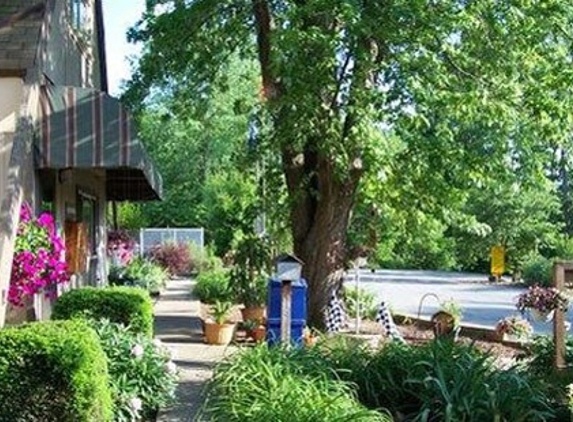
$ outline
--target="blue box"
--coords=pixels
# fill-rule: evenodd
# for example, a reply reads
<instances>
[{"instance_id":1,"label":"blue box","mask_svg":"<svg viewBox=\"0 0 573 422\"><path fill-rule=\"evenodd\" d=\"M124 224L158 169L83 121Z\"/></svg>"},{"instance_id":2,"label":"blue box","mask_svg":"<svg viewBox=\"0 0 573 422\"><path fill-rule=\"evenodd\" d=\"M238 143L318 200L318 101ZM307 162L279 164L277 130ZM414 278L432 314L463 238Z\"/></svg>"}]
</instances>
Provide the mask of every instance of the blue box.
<instances>
[{"instance_id":1,"label":"blue box","mask_svg":"<svg viewBox=\"0 0 573 422\"><path fill-rule=\"evenodd\" d=\"M292 290L291 319L291 342L300 347L303 343L303 333L306 325L307 313L307 282L303 279L291 282ZM267 330L267 344L272 345L281 344L281 319L282 297L282 282L278 280L270 280L269 284Z\"/></svg>"},{"instance_id":2,"label":"blue box","mask_svg":"<svg viewBox=\"0 0 573 422\"><path fill-rule=\"evenodd\" d=\"M267 319L267 328L266 339L269 346L281 344L281 319ZM303 346L304 329L306 325L306 320L291 320L291 343L297 346Z\"/></svg>"}]
</instances>

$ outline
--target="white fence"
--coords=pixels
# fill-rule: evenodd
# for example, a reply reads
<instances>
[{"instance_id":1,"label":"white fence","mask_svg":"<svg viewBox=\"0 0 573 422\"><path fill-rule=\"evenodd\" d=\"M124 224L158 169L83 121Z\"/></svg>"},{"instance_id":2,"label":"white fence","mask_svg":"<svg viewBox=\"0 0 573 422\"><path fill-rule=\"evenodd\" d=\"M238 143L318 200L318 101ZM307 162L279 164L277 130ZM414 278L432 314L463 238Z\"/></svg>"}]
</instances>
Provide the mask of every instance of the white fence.
<instances>
[{"instance_id":1,"label":"white fence","mask_svg":"<svg viewBox=\"0 0 573 422\"><path fill-rule=\"evenodd\" d=\"M162 244L167 242L182 243L186 244L193 243L202 249L204 248L204 228L146 228L140 230L140 254L144 254L155 245Z\"/></svg>"}]
</instances>

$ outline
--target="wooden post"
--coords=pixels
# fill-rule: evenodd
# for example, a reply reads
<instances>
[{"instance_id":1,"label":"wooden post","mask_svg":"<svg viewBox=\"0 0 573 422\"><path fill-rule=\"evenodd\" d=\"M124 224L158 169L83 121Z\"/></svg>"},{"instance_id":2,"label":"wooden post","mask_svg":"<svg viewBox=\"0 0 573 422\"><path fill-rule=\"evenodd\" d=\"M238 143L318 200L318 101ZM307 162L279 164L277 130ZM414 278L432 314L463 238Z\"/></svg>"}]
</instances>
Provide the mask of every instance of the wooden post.
<instances>
[{"instance_id":1,"label":"wooden post","mask_svg":"<svg viewBox=\"0 0 573 422\"><path fill-rule=\"evenodd\" d=\"M281 303L281 340L283 344L290 345L291 340L291 336L292 302L292 282L287 280L282 282L281 295L282 300Z\"/></svg>"},{"instance_id":2,"label":"wooden post","mask_svg":"<svg viewBox=\"0 0 573 422\"><path fill-rule=\"evenodd\" d=\"M555 370L561 370L566 369L567 366L565 358L566 350L565 339L566 335L565 328L565 311L559 309L555 309L553 318L554 326L554 346L555 350L554 363ZM573 270L573 262L555 261L553 269L553 286L561 292L565 289L566 273L567 272L569 276Z\"/></svg>"}]
</instances>

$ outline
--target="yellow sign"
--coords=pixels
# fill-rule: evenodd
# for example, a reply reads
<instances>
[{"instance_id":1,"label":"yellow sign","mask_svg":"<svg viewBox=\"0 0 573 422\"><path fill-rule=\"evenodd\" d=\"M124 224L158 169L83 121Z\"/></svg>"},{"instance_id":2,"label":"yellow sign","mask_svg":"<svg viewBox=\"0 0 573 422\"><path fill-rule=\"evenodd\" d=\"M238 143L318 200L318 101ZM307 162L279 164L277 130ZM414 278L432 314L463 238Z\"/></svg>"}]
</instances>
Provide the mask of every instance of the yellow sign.
<instances>
[{"instance_id":1,"label":"yellow sign","mask_svg":"<svg viewBox=\"0 0 573 422\"><path fill-rule=\"evenodd\" d=\"M491 250L491 273L496 276L500 276L504 274L505 268L505 250L503 246L494 246Z\"/></svg>"}]
</instances>

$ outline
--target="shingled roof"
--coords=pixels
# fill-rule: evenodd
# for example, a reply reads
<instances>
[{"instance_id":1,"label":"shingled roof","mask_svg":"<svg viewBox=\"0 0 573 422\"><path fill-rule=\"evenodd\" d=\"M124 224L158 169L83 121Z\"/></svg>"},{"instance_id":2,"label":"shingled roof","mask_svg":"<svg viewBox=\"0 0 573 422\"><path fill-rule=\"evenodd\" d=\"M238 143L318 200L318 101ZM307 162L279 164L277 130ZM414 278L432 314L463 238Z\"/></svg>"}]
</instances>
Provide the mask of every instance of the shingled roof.
<instances>
[{"instance_id":1,"label":"shingled roof","mask_svg":"<svg viewBox=\"0 0 573 422\"><path fill-rule=\"evenodd\" d=\"M0 0L0 71L23 71L32 66L36 56L42 23L46 7L45 2L34 0Z\"/></svg>"}]
</instances>

